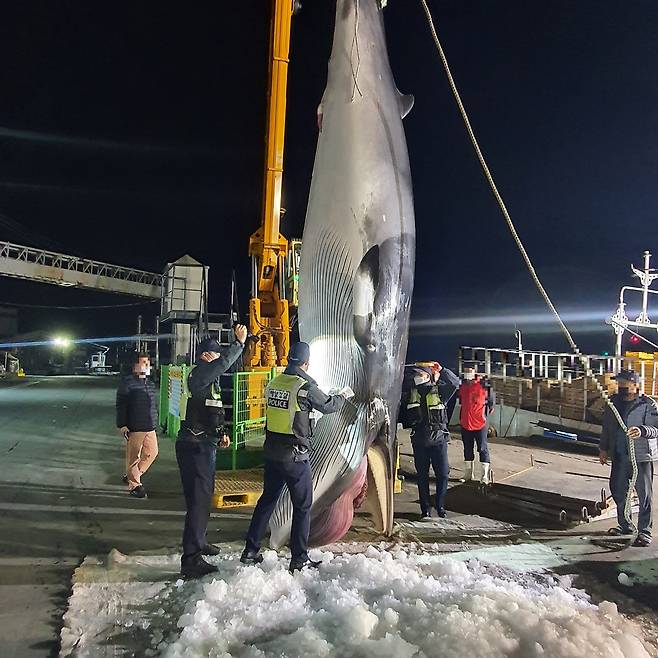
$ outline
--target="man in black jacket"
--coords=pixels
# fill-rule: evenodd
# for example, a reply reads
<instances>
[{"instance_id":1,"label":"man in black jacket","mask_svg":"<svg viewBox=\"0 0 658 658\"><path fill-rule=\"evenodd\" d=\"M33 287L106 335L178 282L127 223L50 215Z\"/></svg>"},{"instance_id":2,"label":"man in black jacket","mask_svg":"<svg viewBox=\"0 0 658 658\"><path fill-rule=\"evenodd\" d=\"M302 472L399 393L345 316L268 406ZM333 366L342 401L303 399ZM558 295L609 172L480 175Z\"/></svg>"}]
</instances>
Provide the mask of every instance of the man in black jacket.
<instances>
[{"instance_id":1,"label":"man in black jacket","mask_svg":"<svg viewBox=\"0 0 658 658\"><path fill-rule=\"evenodd\" d=\"M611 535L631 535L635 530L632 523L632 518L626 518L626 505L632 472L629 439L635 454L637 469L637 478L635 486L639 505L637 535L633 545L639 547L648 547L652 540L652 484L655 463L658 462L658 407L655 401L642 393L641 380L638 374L631 370L622 370L614 377L618 385L618 392L610 398L628 429L626 435L610 408L606 407L603 420L601 438L599 446L601 464L606 464L612 459L612 467L610 475L610 490L617 507L618 526L609 530Z\"/></svg>"},{"instance_id":2,"label":"man in black jacket","mask_svg":"<svg viewBox=\"0 0 658 658\"><path fill-rule=\"evenodd\" d=\"M430 496L429 470L431 465L435 474L436 490L434 505L439 517L445 517L444 503L450 469L447 450L449 435L446 405L459 386L459 379L453 372L436 362L420 362L411 368L414 376L409 393L405 396L401 414L403 425L411 428L411 436L421 511L421 519L431 519L432 502Z\"/></svg>"},{"instance_id":3,"label":"man in black jacket","mask_svg":"<svg viewBox=\"0 0 658 658\"><path fill-rule=\"evenodd\" d=\"M121 380L116 397L116 424L126 441L126 472L123 480L128 486L129 494L136 498L145 499L147 495L140 478L151 466L158 454L158 442L155 430L158 421L157 408L157 392L153 383L149 378L151 366L148 354L136 353L133 360L132 374Z\"/></svg>"},{"instance_id":4,"label":"man in black jacket","mask_svg":"<svg viewBox=\"0 0 658 658\"><path fill-rule=\"evenodd\" d=\"M293 508L290 544L292 558L290 565L291 572L307 567L316 567L321 563L310 560L307 551L310 526L310 514L313 498L312 476L309 458L313 428L312 411L317 410L325 415L341 410L346 398L354 394L347 387L337 395L326 395L307 373L311 349L307 343L300 342L292 346L288 358L289 364L283 374L273 379L266 388L266 437L264 447L265 464L263 493L257 503L247 535L245 549L241 557L242 563L257 564L263 559L259 552L261 542L278 499L285 485L289 491Z\"/></svg>"},{"instance_id":5,"label":"man in black jacket","mask_svg":"<svg viewBox=\"0 0 658 658\"><path fill-rule=\"evenodd\" d=\"M217 445L227 447L230 443L224 427L225 420L221 397L220 378L241 355L247 335L247 328L237 324L234 330L235 340L226 348L221 347L215 339L207 338L198 345L196 365L189 375L187 384L190 396L187 402L186 416L181 426L176 443L176 453L187 509L183 534L183 552L181 560L181 574L188 578L197 578L218 570L204 560L202 555L216 555L220 550L207 543L206 535L212 498L214 490Z\"/></svg>"}]
</instances>

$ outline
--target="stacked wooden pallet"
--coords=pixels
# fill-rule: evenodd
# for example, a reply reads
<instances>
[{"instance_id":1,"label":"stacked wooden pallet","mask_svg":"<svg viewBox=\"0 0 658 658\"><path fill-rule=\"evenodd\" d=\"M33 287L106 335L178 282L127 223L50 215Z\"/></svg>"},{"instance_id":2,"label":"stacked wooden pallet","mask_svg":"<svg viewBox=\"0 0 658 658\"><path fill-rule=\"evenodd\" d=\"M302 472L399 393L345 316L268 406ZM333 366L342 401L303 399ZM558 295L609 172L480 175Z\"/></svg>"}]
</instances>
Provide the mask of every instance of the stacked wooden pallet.
<instances>
[{"instance_id":1,"label":"stacked wooden pallet","mask_svg":"<svg viewBox=\"0 0 658 658\"><path fill-rule=\"evenodd\" d=\"M493 376L491 381L499 401L503 404L562 418L600 424L603 414L605 403L593 380L581 377L568 382L558 382L553 380L536 378L498 377ZM615 391L615 383L610 373L597 376L598 381L610 395Z\"/></svg>"}]
</instances>

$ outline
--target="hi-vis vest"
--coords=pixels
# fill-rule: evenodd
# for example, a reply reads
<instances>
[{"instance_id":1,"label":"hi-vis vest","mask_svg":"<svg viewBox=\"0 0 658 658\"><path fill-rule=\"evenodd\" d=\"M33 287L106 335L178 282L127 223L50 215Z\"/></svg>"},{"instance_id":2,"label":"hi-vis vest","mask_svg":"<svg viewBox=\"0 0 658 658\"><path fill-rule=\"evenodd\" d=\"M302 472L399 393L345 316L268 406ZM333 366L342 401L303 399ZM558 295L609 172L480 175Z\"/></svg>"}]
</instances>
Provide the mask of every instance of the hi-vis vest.
<instances>
[{"instance_id":1,"label":"hi-vis vest","mask_svg":"<svg viewBox=\"0 0 658 658\"><path fill-rule=\"evenodd\" d=\"M293 435L293 426L296 414L302 411L298 403L298 395L303 387L308 382L300 376L281 374L270 381L265 390L266 400L266 426L268 431L280 434Z\"/></svg>"},{"instance_id":2,"label":"hi-vis vest","mask_svg":"<svg viewBox=\"0 0 658 658\"><path fill-rule=\"evenodd\" d=\"M425 397L425 405L423 410L422 397L418 389L414 387L411 389L407 406L407 418L410 425L417 425L425 421L432 427L438 427L444 424L445 406L442 401L436 386L432 386Z\"/></svg>"},{"instance_id":3,"label":"hi-vis vest","mask_svg":"<svg viewBox=\"0 0 658 658\"><path fill-rule=\"evenodd\" d=\"M197 398L188 393L189 398L187 403L187 407L185 420L188 427L196 431L202 430L208 432L212 432L225 424L225 418L220 387L213 382L210 389L209 395L205 398Z\"/></svg>"},{"instance_id":4,"label":"hi-vis vest","mask_svg":"<svg viewBox=\"0 0 658 658\"><path fill-rule=\"evenodd\" d=\"M222 407L221 400L221 389L214 381L211 386L210 396L212 397L208 398L216 403L214 404L207 404L207 406L217 406ZM218 402L220 404L215 404Z\"/></svg>"}]
</instances>

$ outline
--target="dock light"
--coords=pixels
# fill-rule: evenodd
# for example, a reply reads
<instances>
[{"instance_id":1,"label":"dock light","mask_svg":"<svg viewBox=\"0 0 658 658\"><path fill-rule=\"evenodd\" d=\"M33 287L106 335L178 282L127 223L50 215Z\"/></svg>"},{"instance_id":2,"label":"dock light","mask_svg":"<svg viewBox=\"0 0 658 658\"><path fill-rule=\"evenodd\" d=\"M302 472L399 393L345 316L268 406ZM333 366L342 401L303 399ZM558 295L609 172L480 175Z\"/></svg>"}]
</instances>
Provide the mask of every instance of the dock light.
<instances>
[{"instance_id":1,"label":"dock light","mask_svg":"<svg viewBox=\"0 0 658 658\"><path fill-rule=\"evenodd\" d=\"M640 342L640 338L638 336L632 335L630 338L630 343L635 345L639 343Z\"/></svg>"},{"instance_id":2,"label":"dock light","mask_svg":"<svg viewBox=\"0 0 658 658\"><path fill-rule=\"evenodd\" d=\"M52 344L57 347L64 348L62 349L69 347L72 343L71 339L63 337L54 337L52 340Z\"/></svg>"}]
</instances>

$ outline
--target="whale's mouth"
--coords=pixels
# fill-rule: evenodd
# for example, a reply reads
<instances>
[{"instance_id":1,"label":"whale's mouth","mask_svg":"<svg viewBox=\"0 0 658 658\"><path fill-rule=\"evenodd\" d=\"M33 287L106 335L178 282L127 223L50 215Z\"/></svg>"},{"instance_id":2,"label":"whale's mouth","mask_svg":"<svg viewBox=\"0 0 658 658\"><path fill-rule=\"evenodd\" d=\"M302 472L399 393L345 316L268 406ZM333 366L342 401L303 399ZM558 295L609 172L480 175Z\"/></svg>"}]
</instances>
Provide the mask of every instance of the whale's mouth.
<instances>
[{"instance_id":1,"label":"whale's mouth","mask_svg":"<svg viewBox=\"0 0 658 658\"><path fill-rule=\"evenodd\" d=\"M391 452L384 438L378 437L374 443L370 446L348 485L341 495L328 506L315 515L312 522L309 543L313 546L323 546L339 540L346 534L352 525L355 511L362 508L371 516L374 532L390 536L393 530L395 465L391 457Z\"/></svg>"},{"instance_id":2,"label":"whale's mouth","mask_svg":"<svg viewBox=\"0 0 658 658\"><path fill-rule=\"evenodd\" d=\"M367 451L367 482L366 509L371 515L375 531L389 536L393 529L394 505L393 499L394 489L394 465L391 459L389 448L377 440Z\"/></svg>"}]
</instances>

